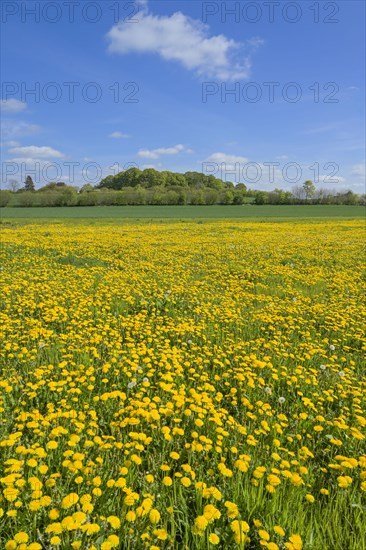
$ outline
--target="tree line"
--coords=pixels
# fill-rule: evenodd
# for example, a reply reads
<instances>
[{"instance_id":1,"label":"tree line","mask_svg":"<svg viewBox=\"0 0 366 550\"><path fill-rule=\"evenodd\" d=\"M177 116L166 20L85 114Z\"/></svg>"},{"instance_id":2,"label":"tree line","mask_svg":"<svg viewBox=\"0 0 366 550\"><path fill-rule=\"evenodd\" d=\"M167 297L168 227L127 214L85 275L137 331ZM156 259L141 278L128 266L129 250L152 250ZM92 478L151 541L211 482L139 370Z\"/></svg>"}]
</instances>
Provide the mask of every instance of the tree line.
<instances>
[{"instance_id":1,"label":"tree line","mask_svg":"<svg viewBox=\"0 0 366 550\"><path fill-rule=\"evenodd\" d=\"M358 195L350 190L342 192L316 188L313 182L309 180L289 191L276 188L272 191L251 190L243 183L235 184L198 172L179 173L167 171L160 172L151 168L143 170L134 167L117 174L108 176L100 181L95 187L87 183L79 189L61 182L51 182L36 190L31 176L27 176L23 187L18 189L16 180L9 181L10 190L0 190L0 206L28 207L93 206L132 205L209 205L218 204L227 205L258 204L337 204L356 205L366 204L365 195Z\"/></svg>"}]
</instances>

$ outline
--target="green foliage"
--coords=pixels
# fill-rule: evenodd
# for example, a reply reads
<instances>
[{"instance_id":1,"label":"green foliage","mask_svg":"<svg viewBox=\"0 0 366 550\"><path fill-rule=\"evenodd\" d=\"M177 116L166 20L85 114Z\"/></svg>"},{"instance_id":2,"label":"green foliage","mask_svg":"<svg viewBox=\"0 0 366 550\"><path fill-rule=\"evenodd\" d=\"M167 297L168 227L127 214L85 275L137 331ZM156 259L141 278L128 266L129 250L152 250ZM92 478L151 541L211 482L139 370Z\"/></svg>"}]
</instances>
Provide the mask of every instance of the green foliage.
<instances>
[{"instance_id":1,"label":"green foliage","mask_svg":"<svg viewBox=\"0 0 366 550\"><path fill-rule=\"evenodd\" d=\"M263 191L259 191L261 192L257 192L255 196L255 204L261 205L269 203L268 202L268 193L267 193Z\"/></svg>"},{"instance_id":2,"label":"green foliage","mask_svg":"<svg viewBox=\"0 0 366 550\"><path fill-rule=\"evenodd\" d=\"M95 189L94 188L91 184L88 183L88 184L83 185L80 190L80 193L91 192Z\"/></svg>"},{"instance_id":3,"label":"green foliage","mask_svg":"<svg viewBox=\"0 0 366 550\"><path fill-rule=\"evenodd\" d=\"M296 205L334 204L354 206L365 204L365 196L357 195L350 190L336 193L325 189L317 189L309 179L301 186L294 187L292 192L277 188L272 191L256 190L247 189L245 183L234 184L230 182L225 182L213 176L194 171L183 174L167 171L160 172L152 168L143 170L133 167L114 176L107 176L95 187L89 184L82 186L79 193L75 187L69 186L62 182L51 182L36 191L22 189L17 192L4 191L0 198L0 206L38 207L85 206L135 206L152 205L156 206L205 205L243 205L250 203L257 205ZM27 177L28 187L32 186Z\"/></svg>"},{"instance_id":4,"label":"green foliage","mask_svg":"<svg viewBox=\"0 0 366 550\"><path fill-rule=\"evenodd\" d=\"M314 183L310 180L308 180L304 182L303 187L305 194L307 200L313 197L315 194L316 189Z\"/></svg>"},{"instance_id":5,"label":"green foliage","mask_svg":"<svg viewBox=\"0 0 366 550\"><path fill-rule=\"evenodd\" d=\"M98 184L97 188L106 188L118 190L127 187L136 187L140 183L140 179L142 175L142 171L135 167L133 167L125 171L119 173L114 176L110 175L105 178Z\"/></svg>"},{"instance_id":6,"label":"green foliage","mask_svg":"<svg viewBox=\"0 0 366 550\"><path fill-rule=\"evenodd\" d=\"M165 185L168 187L188 187L188 182L184 175L179 173L176 173L168 171L166 171L161 172L161 173L164 178Z\"/></svg>"},{"instance_id":7,"label":"green foliage","mask_svg":"<svg viewBox=\"0 0 366 550\"><path fill-rule=\"evenodd\" d=\"M152 168L148 168L141 172L138 178L138 185L139 185L145 188L149 188L153 187L164 186L165 182L165 178L162 173Z\"/></svg>"},{"instance_id":8,"label":"green foliage","mask_svg":"<svg viewBox=\"0 0 366 550\"><path fill-rule=\"evenodd\" d=\"M200 172L187 172L184 174L168 171L158 171L152 168L148 168L142 171L134 167L113 176L109 175L98 184L97 188L101 189L106 188L118 190L128 187L135 187L140 186L146 189L158 187L163 188L170 188L175 187L201 189L207 188L221 190L229 187L233 187L233 183L223 181L211 175L206 175ZM241 190L246 189L245 185L241 183Z\"/></svg>"},{"instance_id":9,"label":"green foliage","mask_svg":"<svg viewBox=\"0 0 366 550\"><path fill-rule=\"evenodd\" d=\"M11 193L11 197L8 203L9 206L30 207L49 207L74 206L78 204L79 198L83 195L78 195L77 190L73 187L65 185L59 185L53 182L42 188L36 192L30 191L25 191L17 193Z\"/></svg>"},{"instance_id":10,"label":"green foliage","mask_svg":"<svg viewBox=\"0 0 366 550\"><path fill-rule=\"evenodd\" d=\"M229 186L227 183L217 178L212 175L206 175L200 172L192 171L194 172L185 172L184 176L190 187L201 188L206 187L215 189L220 190L225 188Z\"/></svg>"},{"instance_id":11,"label":"green foliage","mask_svg":"<svg viewBox=\"0 0 366 550\"><path fill-rule=\"evenodd\" d=\"M229 190L226 190L220 194L220 204L229 205L229 204L233 204L234 199L234 195L233 191Z\"/></svg>"},{"instance_id":12,"label":"green foliage","mask_svg":"<svg viewBox=\"0 0 366 550\"><path fill-rule=\"evenodd\" d=\"M31 191L25 191L16 195L18 196L16 197L17 201L15 205L17 206L26 207L36 206L35 201L34 193Z\"/></svg>"},{"instance_id":13,"label":"green foliage","mask_svg":"<svg viewBox=\"0 0 366 550\"><path fill-rule=\"evenodd\" d=\"M6 190L0 190L0 207L4 207L7 206L11 198L11 192Z\"/></svg>"},{"instance_id":14,"label":"green foliage","mask_svg":"<svg viewBox=\"0 0 366 550\"><path fill-rule=\"evenodd\" d=\"M34 183L31 177L32 176L27 176L25 181L24 190L27 191L31 192L35 191L35 188Z\"/></svg>"}]
</instances>

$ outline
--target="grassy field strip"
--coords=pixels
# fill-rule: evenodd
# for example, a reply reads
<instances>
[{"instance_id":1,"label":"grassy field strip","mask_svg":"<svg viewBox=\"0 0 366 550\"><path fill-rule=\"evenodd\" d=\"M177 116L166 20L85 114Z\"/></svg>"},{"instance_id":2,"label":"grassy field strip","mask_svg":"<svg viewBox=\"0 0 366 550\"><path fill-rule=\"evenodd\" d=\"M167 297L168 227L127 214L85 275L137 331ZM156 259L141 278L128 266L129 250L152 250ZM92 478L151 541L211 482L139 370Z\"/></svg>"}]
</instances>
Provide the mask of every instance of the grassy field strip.
<instances>
[{"instance_id":1,"label":"grassy field strip","mask_svg":"<svg viewBox=\"0 0 366 550\"><path fill-rule=\"evenodd\" d=\"M364 218L366 212L365 207L359 206L329 205L268 205L260 206L256 205L228 206L213 205L215 206L128 206L82 207L32 208L0 208L0 216L1 220L14 219L25 219L29 220L40 219L115 219L135 218L162 219L168 218L175 219L232 219L263 218L284 219L289 218L293 219L336 218Z\"/></svg>"}]
</instances>

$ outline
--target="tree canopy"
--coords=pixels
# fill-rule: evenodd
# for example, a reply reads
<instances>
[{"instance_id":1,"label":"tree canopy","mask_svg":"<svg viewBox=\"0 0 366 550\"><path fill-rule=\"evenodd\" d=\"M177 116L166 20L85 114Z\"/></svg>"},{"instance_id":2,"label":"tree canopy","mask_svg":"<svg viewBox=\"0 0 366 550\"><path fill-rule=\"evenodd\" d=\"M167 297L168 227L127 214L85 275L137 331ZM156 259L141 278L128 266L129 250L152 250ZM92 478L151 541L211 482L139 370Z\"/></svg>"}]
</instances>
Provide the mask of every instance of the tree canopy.
<instances>
[{"instance_id":1,"label":"tree canopy","mask_svg":"<svg viewBox=\"0 0 366 550\"><path fill-rule=\"evenodd\" d=\"M119 190L128 187L135 187L140 186L146 189L157 187L162 187L167 188L176 187L200 189L210 188L220 191L229 188L233 188L232 182L226 182L211 175L206 175L200 172L186 172L185 174L168 171L158 171L152 168L141 170L133 166L127 170L114 175L110 175L101 180L101 182L96 187L100 189L110 189ZM246 188L244 184L241 184L242 188Z\"/></svg>"}]
</instances>

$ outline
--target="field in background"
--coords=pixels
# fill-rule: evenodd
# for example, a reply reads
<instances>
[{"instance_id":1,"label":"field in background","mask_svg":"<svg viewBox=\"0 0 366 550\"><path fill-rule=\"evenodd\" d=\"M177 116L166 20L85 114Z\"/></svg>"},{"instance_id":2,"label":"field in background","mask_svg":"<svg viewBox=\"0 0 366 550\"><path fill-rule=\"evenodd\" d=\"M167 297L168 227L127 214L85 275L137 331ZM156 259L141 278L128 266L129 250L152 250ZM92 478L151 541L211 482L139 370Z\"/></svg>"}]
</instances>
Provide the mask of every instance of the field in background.
<instances>
[{"instance_id":1,"label":"field in background","mask_svg":"<svg viewBox=\"0 0 366 550\"><path fill-rule=\"evenodd\" d=\"M10 219L26 219L30 220L37 219L109 219L113 220L126 218L145 219L164 219L168 218L177 219L219 219L264 218L361 218L365 216L365 207L359 206L331 205L266 205L262 206L258 205L226 206L214 205L212 206L143 206L65 207L49 208L45 207L33 208L0 208L0 215L3 220Z\"/></svg>"},{"instance_id":2,"label":"field in background","mask_svg":"<svg viewBox=\"0 0 366 550\"><path fill-rule=\"evenodd\" d=\"M2 341L0 369L0 548L31 548L31 543L39 543L43 548L153 550L259 549L278 550L365 550L364 512L366 491L364 337L363 239L365 226L361 220L336 220L303 222L205 221L144 223L68 220L55 224L43 219L41 223L5 222L2 226ZM350 207L265 207L193 207L191 211L232 214L247 211L263 217L265 211L297 216L317 211L323 216L363 210ZM129 212L135 217L176 211L179 218L189 207L50 209L51 216ZM5 209L6 215L27 214L26 209ZM48 209L31 209L31 214L41 218Z\"/></svg>"}]
</instances>

